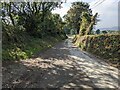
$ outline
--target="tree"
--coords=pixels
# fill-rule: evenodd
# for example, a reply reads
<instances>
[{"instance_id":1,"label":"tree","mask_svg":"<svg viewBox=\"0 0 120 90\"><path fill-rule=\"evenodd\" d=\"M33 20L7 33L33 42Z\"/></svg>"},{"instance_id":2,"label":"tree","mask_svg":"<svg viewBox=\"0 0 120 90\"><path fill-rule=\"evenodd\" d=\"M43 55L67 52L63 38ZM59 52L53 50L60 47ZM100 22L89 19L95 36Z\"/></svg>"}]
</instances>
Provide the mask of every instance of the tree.
<instances>
[{"instance_id":1,"label":"tree","mask_svg":"<svg viewBox=\"0 0 120 90\"><path fill-rule=\"evenodd\" d=\"M80 26L82 19L81 15L82 17L82 12L86 12L90 14L88 15L92 15L92 11L89 7L89 4L84 2L73 2L71 7L68 11L66 15L65 14L64 18L69 28L70 27L72 29L77 31L77 35L79 32Z\"/></svg>"},{"instance_id":2,"label":"tree","mask_svg":"<svg viewBox=\"0 0 120 90\"><path fill-rule=\"evenodd\" d=\"M83 12L82 17L82 21L81 22L79 34L80 36L92 34L92 30L94 25L96 25L97 19L97 17L98 13L97 13L93 16L92 16L87 12Z\"/></svg>"},{"instance_id":3,"label":"tree","mask_svg":"<svg viewBox=\"0 0 120 90\"><path fill-rule=\"evenodd\" d=\"M96 34L100 34L100 29L97 29L96 32Z\"/></svg>"},{"instance_id":4,"label":"tree","mask_svg":"<svg viewBox=\"0 0 120 90\"><path fill-rule=\"evenodd\" d=\"M90 13L84 12L82 14L82 19L80 27L79 35L81 36L86 34L86 31L91 22L91 15L88 14Z\"/></svg>"},{"instance_id":5,"label":"tree","mask_svg":"<svg viewBox=\"0 0 120 90\"><path fill-rule=\"evenodd\" d=\"M103 34L107 34L107 31L103 30L105 31L102 31Z\"/></svg>"},{"instance_id":6,"label":"tree","mask_svg":"<svg viewBox=\"0 0 120 90\"><path fill-rule=\"evenodd\" d=\"M11 24L14 25L15 25L14 18L13 19L14 15L13 13L14 11L12 7L12 2L8 3L2 3L2 21L5 23L9 22L9 25L11 20ZM9 19L9 20L6 18L7 16Z\"/></svg>"},{"instance_id":7,"label":"tree","mask_svg":"<svg viewBox=\"0 0 120 90\"><path fill-rule=\"evenodd\" d=\"M46 31L45 31L47 27L49 27L48 25L46 28L46 22L49 21L49 15L51 15L51 11L54 9L59 7L61 3L55 2L12 2L8 3L4 2L3 4L2 2L2 10L3 8L2 15L2 20L6 25L6 20L13 23L11 24L14 26L22 25L20 26L22 26L26 29L24 30L31 35L36 36L36 34L41 33L42 37L43 36L46 34L43 32L48 32ZM8 17L10 18L5 18Z\"/></svg>"},{"instance_id":8,"label":"tree","mask_svg":"<svg viewBox=\"0 0 120 90\"><path fill-rule=\"evenodd\" d=\"M97 22L97 17L98 13L95 14L95 15L91 17L91 22L87 29L86 30L86 35L92 34L91 33L91 32L93 28L94 24L95 26Z\"/></svg>"}]
</instances>

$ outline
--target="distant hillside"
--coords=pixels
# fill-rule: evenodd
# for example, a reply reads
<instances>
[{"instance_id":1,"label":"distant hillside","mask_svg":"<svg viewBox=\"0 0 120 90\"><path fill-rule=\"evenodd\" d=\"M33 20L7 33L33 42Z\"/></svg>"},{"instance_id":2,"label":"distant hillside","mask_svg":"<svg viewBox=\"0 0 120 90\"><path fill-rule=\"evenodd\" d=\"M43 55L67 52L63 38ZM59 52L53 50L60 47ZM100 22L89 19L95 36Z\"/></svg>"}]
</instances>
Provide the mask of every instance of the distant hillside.
<instances>
[{"instance_id":1,"label":"distant hillside","mask_svg":"<svg viewBox=\"0 0 120 90\"><path fill-rule=\"evenodd\" d=\"M117 31L118 29L118 27L116 25L115 27L105 28L99 28L101 31L106 30L113 30ZM119 28L120 28L120 27L119 26Z\"/></svg>"}]
</instances>

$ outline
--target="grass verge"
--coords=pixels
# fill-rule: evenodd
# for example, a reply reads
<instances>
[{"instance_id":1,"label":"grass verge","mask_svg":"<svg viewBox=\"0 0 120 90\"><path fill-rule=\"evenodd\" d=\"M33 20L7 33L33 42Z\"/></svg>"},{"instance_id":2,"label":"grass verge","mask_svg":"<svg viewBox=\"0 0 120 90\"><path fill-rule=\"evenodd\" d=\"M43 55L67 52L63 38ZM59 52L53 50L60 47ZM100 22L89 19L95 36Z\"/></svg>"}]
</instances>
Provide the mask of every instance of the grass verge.
<instances>
[{"instance_id":1,"label":"grass verge","mask_svg":"<svg viewBox=\"0 0 120 90\"><path fill-rule=\"evenodd\" d=\"M24 37L21 37L22 41L21 39L21 42L17 43L13 43L3 44L2 53L2 59L3 61L10 60L8 61L13 60L11 61L15 60L26 59L32 57L37 53L53 46L58 42L65 39L65 36L64 35L54 36L56 37L48 36L47 36L43 38L35 38L31 36L28 35Z\"/></svg>"}]
</instances>

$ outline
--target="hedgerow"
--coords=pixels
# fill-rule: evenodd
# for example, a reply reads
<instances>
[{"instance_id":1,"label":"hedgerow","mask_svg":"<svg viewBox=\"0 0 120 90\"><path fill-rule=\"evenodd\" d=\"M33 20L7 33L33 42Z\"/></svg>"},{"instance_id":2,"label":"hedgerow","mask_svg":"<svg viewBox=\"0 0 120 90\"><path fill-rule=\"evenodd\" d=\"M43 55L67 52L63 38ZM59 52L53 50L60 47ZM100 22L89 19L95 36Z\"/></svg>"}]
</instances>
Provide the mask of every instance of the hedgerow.
<instances>
[{"instance_id":1,"label":"hedgerow","mask_svg":"<svg viewBox=\"0 0 120 90\"><path fill-rule=\"evenodd\" d=\"M113 34L109 35L105 34L107 35L89 35L81 36L79 40L79 47L84 50L96 55L101 57L105 59L113 60L117 60L120 61L120 55L119 57L120 53L120 34Z\"/></svg>"}]
</instances>

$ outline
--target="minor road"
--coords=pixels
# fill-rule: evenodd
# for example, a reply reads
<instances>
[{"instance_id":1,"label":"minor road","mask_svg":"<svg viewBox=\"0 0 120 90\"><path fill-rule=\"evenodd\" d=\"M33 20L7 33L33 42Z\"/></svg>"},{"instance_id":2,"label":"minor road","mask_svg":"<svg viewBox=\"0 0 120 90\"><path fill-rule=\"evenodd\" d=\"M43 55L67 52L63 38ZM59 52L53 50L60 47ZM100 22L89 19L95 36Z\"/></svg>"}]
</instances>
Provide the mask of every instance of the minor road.
<instances>
[{"instance_id":1,"label":"minor road","mask_svg":"<svg viewBox=\"0 0 120 90\"><path fill-rule=\"evenodd\" d=\"M3 63L3 87L24 88L70 88L95 88L114 88L117 90L118 90L119 84L118 86L118 82L120 82L118 75L118 69L111 66L104 62L104 61L97 58L92 55L91 55L86 52L82 51L77 47L74 46L71 41L71 38L70 38L66 40L60 43L59 43L50 49L47 50L39 54L37 57L26 60L22 60L13 64L14 63L8 65Z\"/></svg>"}]
</instances>

